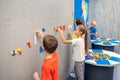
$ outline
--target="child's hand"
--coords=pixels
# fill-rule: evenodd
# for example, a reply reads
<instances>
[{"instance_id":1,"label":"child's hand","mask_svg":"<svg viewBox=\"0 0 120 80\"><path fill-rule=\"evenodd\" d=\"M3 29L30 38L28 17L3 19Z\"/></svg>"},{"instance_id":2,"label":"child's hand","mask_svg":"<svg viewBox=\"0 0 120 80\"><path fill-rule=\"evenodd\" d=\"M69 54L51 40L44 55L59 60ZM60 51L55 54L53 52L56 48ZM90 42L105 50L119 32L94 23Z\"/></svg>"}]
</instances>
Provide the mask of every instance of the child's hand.
<instances>
[{"instance_id":1,"label":"child's hand","mask_svg":"<svg viewBox=\"0 0 120 80\"><path fill-rule=\"evenodd\" d=\"M57 27L56 30L58 31L62 31L60 27Z\"/></svg>"},{"instance_id":2,"label":"child's hand","mask_svg":"<svg viewBox=\"0 0 120 80\"><path fill-rule=\"evenodd\" d=\"M37 30L35 31L36 35L40 36L38 35L43 33L40 31L40 30Z\"/></svg>"},{"instance_id":3,"label":"child's hand","mask_svg":"<svg viewBox=\"0 0 120 80\"><path fill-rule=\"evenodd\" d=\"M38 77L38 72L35 72L34 75L34 80L40 80L39 75Z\"/></svg>"},{"instance_id":4,"label":"child's hand","mask_svg":"<svg viewBox=\"0 0 120 80\"><path fill-rule=\"evenodd\" d=\"M43 33L39 30L35 31L35 34L42 38L42 40L44 36Z\"/></svg>"}]
</instances>

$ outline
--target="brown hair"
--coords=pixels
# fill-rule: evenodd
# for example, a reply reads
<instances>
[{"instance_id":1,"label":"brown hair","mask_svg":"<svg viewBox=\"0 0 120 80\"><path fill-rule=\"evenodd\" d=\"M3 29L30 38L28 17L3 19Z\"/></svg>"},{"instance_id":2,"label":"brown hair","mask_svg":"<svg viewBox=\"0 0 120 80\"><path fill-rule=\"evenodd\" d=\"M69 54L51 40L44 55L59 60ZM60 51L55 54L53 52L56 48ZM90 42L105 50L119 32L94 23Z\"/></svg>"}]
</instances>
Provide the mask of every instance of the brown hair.
<instances>
[{"instance_id":1,"label":"brown hair","mask_svg":"<svg viewBox=\"0 0 120 80\"><path fill-rule=\"evenodd\" d=\"M58 41L57 40L54 36L50 35L45 35L43 39L43 45L45 50L50 53L53 53L56 49L58 45Z\"/></svg>"},{"instance_id":2,"label":"brown hair","mask_svg":"<svg viewBox=\"0 0 120 80\"><path fill-rule=\"evenodd\" d=\"M83 33L81 34L86 36L84 36L85 48L85 52L88 53L88 32L86 28L82 25L79 25L79 31Z\"/></svg>"},{"instance_id":3,"label":"brown hair","mask_svg":"<svg viewBox=\"0 0 120 80\"><path fill-rule=\"evenodd\" d=\"M82 25L82 20L83 19L80 18L76 19L76 25Z\"/></svg>"}]
</instances>

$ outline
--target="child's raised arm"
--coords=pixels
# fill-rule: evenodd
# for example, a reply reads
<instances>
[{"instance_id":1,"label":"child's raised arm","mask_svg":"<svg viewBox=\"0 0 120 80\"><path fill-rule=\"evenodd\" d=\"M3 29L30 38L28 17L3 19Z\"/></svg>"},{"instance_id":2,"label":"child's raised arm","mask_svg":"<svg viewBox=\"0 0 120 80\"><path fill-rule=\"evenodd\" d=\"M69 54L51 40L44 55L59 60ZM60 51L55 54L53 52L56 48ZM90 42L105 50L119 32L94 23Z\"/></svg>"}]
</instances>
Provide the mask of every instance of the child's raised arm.
<instances>
[{"instance_id":1,"label":"child's raised arm","mask_svg":"<svg viewBox=\"0 0 120 80\"><path fill-rule=\"evenodd\" d=\"M58 33L59 32L61 39L64 44L72 44L72 41L71 40L67 40L64 35L62 30L59 28L57 28Z\"/></svg>"}]
</instances>

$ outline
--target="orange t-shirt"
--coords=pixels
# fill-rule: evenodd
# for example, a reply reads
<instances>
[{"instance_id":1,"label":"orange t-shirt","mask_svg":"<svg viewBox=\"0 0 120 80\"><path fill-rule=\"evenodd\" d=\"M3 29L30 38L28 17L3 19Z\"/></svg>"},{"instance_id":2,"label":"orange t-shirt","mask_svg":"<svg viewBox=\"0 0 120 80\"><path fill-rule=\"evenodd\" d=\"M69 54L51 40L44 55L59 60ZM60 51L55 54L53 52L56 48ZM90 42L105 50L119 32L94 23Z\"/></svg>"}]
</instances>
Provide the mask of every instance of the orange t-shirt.
<instances>
[{"instance_id":1,"label":"orange t-shirt","mask_svg":"<svg viewBox=\"0 0 120 80\"><path fill-rule=\"evenodd\" d=\"M41 72L42 70L41 80L59 80L58 73L58 57L55 51L54 53L51 54L53 54L52 57L53 58L46 59L44 60L42 65Z\"/></svg>"}]
</instances>

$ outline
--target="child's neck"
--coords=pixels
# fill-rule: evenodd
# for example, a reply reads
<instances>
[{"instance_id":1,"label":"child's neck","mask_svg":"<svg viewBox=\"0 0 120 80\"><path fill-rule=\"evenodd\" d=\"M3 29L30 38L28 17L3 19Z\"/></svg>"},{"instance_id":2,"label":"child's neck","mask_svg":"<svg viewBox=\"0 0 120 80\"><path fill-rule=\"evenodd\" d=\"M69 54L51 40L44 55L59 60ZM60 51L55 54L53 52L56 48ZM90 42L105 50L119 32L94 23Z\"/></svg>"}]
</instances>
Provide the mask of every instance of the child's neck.
<instances>
[{"instance_id":1,"label":"child's neck","mask_svg":"<svg viewBox=\"0 0 120 80\"><path fill-rule=\"evenodd\" d=\"M47 57L44 59L48 59L52 57L52 54L51 54L47 52L46 52L45 56Z\"/></svg>"},{"instance_id":2,"label":"child's neck","mask_svg":"<svg viewBox=\"0 0 120 80\"><path fill-rule=\"evenodd\" d=\"M82 35L79 35L78 38L82 38Z\"/></svg>"}]
</instances>

